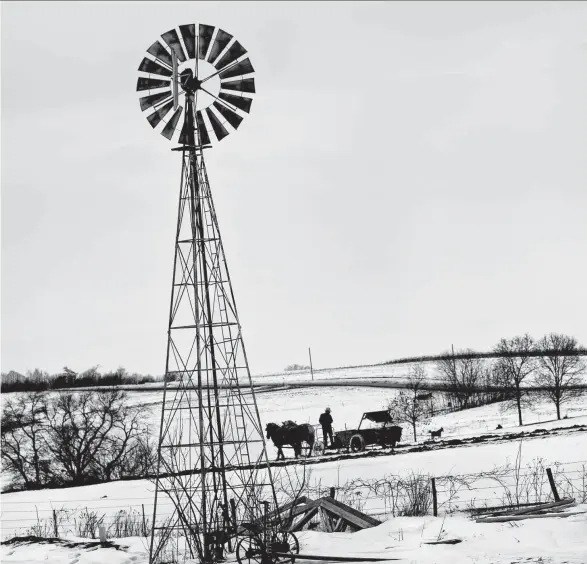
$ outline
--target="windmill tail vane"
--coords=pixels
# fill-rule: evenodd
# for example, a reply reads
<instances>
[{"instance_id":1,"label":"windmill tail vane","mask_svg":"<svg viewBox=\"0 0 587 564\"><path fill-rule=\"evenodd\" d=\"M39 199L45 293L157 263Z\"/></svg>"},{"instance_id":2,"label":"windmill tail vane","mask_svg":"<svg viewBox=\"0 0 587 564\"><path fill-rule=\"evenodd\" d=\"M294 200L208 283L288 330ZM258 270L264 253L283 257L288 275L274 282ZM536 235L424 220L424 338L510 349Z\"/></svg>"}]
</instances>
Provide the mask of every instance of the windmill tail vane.
<instances>
[{"instance_id":1,"label":"windmill tail vane","mask_svg":"<svg viewBox=\"0 0 587 564\"><path fill-rule=\"evenodd\" d=\"M169 315L165 382L160 423L149 564L197 558L203 563L221 560L224 549L234 550L236 534L242 522L260 520L262 499L276 504L272 472L250 373L234 296L205 165L203 151L238 128L250 110L255 89L252 65L245 49L232 35L215 26L188 24L168 31L150 46L140 64L137 85L140 106L151 126L167 139L180 144L175 150L183 154Z\"/></svg>"}]
</instances>

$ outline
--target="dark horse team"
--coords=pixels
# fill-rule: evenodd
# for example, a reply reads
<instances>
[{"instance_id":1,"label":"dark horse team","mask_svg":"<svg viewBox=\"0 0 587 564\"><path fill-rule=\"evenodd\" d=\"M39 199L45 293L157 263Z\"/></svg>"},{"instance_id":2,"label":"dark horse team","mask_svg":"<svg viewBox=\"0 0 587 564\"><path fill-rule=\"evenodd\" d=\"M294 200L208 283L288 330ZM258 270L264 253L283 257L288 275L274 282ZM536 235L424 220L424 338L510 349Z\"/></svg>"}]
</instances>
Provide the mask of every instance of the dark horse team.
<instances>
[{"instance_id":1,"label":"dark horse team","mask_svg":"<svg viewBox=\"0 0 587 564\"><path fill-rule=\"evenodd\" d=\"M307 443L310 455L312 454L315 442L315 431L313 426L307 423L298 425L292 421L285 421L281 426L275 423L269 423L266 427L266 433L267 439L270 439L278 449L277 460L284 460L283 446L288 445L293 447L295 458L301 457L302 451L302 442ZM328 447L328 440L330 440L330 445L333 446L333 436L332 427L333 419L331 414L331 410L328 406L320 416L319 420L323 433L324 447Z\"/></svg>"},{"instance_id":2,"label":"dark horse team","mask_svg":"<svg viewBox=\"0 0 587 564\"><path fill-rule=\"evenodd\" d=\"M295 458L301 456L301 446L302 442L308 443L310 456L313 451L315 440L315 431L313 426L309 424L304 424L298 425L292 421L285 421L281 426L275 423L269 423L266 427L266 433L267 439L271 439L278 450L277 456L277 460L285 459L282 447L288 445L293 446ZM319 423L322 428L324 440L324 447L326 447L329 438L332 447L333 441L332 425L333 421L331 410L328 406L320 416Z\"/></svg>"},{"instance_id":3,"label":"dark horse team","mask_svg":"<svg viewBox=\"0 0 587 564\"><path fill-rule=\"evenodd\" d=\"M282 449L286 445L292 446L294 450L294 454L296 458L302 455L302 443L307 443L311 456L316 440L314 427L308 423L297 424L292 421L284 421L282 426L275 423L268 423L266 428L267 438L272 440L277 449L277 460L285 460L285 456ZM330 409L328 406L318 421L322 427L322 435L324 438L324 446L326 449L328 437L330 439L330 446L333 442L332 435L332 415L330 415Z\"/></svg>"},{"instance_id":4,"label":"dark horse team","mask_svg":"<svg viewBox=\"0 0 587 564\"><path fill-rule=\"evenodd\" d=\"M268 423L266 427L266 433L267 439L271 439L278 450L277 456L277 460L285 459L282 447L285 445L293 446L296 459L301 456L302 450L301 443L306 442L309 446L309 452L311 453L313 449L315 441L315 434L314 427L309 424L304 424L298 425L292 421L285 421L281 426L275 423Z\"/></svg>"}]
</instances>

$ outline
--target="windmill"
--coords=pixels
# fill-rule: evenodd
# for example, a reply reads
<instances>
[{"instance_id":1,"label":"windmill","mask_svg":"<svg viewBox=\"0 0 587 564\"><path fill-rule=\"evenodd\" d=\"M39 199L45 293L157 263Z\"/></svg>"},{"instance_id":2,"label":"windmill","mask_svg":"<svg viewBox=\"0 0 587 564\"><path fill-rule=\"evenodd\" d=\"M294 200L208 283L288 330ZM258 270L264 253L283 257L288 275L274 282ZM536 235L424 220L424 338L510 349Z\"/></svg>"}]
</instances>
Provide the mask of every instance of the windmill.
<instances>
[{"instance_id":1,"label":"windmill","mask_svg":"<svg viewBox=\"0 0 587 564\"><path fill-rule=\"evenodd\" d=\"M180 146L171 149L182 154L182 165L169 318L165 382L159 432L157 471L149 563L190 558L211 562L221 559L226 544L231 549L232 536L241 522L259 520L261 500L277 503L259 415L204 159L204 151L239 127L245 115L249 113L255 88L252 65L243 46L228 33L214 26L189 24L168 31L150 46L140 65L137 85L140 106L152 128Z\"/></svg>"}]
</instances>

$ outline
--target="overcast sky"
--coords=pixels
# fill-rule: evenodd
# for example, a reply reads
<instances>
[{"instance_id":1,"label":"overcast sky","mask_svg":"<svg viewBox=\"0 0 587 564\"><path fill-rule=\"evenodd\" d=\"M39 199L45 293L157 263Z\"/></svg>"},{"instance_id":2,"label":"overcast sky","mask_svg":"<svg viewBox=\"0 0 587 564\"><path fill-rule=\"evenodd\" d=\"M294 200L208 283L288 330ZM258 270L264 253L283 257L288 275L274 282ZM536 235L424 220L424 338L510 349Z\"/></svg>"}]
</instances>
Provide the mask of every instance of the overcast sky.
<instances>
[{"instance_id":1,"label":"overcast sky","mask_svg":"<svg viewBox=\"0 0 587 564\"><path fill-rule=\"evenodd\" d=\"M163 374L181 158L164 138L153 132L139 109L135 90L138 66L147 47L165 31L182 24L198 22L219 26L235 36L248 50L256 72L257 93L252 109L240 129L207 153L207 164L252 373L267 372L306 361L310 345L316 368L378 362L402 356L437 353L450 347L489 350L499 339L528 331L537 338L550 331L570 333L587 346L587 64L587 4L580 2L387 2L235 2L62 2L3 2L1 7L2 199L2 371L42 368L54 373L65 365L80 371L93 365L156 374Z\"/></svg>"}]
</instances>

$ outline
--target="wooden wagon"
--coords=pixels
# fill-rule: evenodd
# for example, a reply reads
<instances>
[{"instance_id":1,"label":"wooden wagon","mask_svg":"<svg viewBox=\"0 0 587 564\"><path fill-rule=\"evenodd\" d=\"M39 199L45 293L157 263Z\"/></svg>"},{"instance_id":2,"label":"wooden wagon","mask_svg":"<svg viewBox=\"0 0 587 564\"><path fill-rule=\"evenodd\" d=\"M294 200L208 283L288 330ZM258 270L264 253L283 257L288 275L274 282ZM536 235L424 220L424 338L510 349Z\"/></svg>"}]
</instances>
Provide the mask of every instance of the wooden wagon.
<instances>
[{"instance_id":1,"label":"wooden wagon","mask_svg":"<svg viewBox=\"0 0 587 564\"><path fill-rule=\"evenodd\" d=\"M352 452L359 452L365 450L366 447L371 446L389 447L394 448L401 439L402 428L398 426L392 425L393 421L390 412L387 410L364 412L357 429L338 431L333 434L333 444L328 446L326 450L335 449L345 449ZM363 423L367 420L379 425L379 427L371 428L362 428Z\"/></svg>"}]
</instances>

